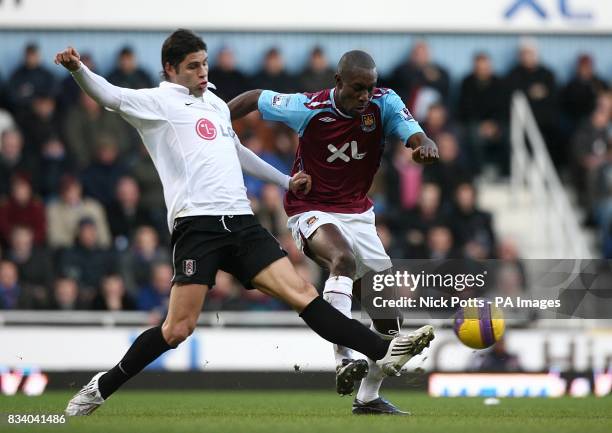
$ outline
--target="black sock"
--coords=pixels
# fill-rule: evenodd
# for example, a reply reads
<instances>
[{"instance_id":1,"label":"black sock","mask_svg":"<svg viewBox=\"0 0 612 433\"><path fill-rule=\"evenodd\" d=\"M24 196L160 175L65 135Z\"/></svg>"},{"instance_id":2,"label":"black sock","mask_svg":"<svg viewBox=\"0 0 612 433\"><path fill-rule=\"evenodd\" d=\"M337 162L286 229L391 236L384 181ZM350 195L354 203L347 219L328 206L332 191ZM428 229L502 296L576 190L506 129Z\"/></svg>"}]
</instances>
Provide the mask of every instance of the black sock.
<instances>
[{"instance_id":1,"label":"black sock","mask_svg":"<svg viewBox=\"0 0 612 433\"><path fill-rule=\"evenodd\" d=\"M103 398L106 399L128 380L137 374L152 362L165 352L173 348L167 344L163 337L160 326L149 329L140 334L128 350L120 362L106 373L100 377L98 382L100 392Z\"/></svg>"},{"instance_id":2,"label":"black sock","mask_svg":"<svg viewBox=\"0 0 612 433\"><path fill-rule=\"evenodd\" d=\"M355 319L349 319L333 307L320 296L318 296L303 310L300 316L310 328L323 338L333 343L353 349L361 353L374 360L378 360L384 357L389 347L389 341L385 341Z\"/></svg>"}]
</instances>

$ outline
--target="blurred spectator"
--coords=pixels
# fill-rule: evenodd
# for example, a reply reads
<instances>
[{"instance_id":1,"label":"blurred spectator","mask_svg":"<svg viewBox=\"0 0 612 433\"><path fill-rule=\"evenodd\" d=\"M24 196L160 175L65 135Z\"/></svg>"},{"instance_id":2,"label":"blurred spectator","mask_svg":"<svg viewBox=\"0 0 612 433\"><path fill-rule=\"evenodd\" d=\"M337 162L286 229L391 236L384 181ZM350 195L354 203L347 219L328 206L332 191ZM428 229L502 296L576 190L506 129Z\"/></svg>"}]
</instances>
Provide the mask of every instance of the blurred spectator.
<instances>
[{"instance_id":1,"label":"blurred spectator","mask_svg":"<svg viewBox=\"0 0 612 433\"><path fill-rule=\"evenodd\" d=\"M82 197L82 186L76 178L67 175L62 178L60 189L60 198L50 203L47 207L48 233L48 242L50 247L55 249L73 246L79 223L84 217L92 220L96 227L98 241L101 246L106 248L112 243L105 212L100 203L93 199Z\"/></svg>"},{"instance_id":2,"label":"blurred spectator","mask_svg":"<svg viewBox=\"0 0 612 433\"><path fill-rule=\"evenodd\" d=\"M558 127L558 98L555 77L552 71L540 63L537 47L534 41L529 39L525 39L520 42L518 64L512 68L507 76L508 89L511 95L516 91L522 91L526 96L532 109L538 125L543 135L552 158L557 165L566 163L565 151L559 140Z\"/></svg>"},{"instance_id":3,"label":"blurred spectator","mask_svg":"<svg viewBox=\"0 0 612 433\"><path fill-rule=\"evenodd\" d=\"M0 309L8 310L21 308L23 307L24 297L19 283L17 266L12 262L4 260L5 261L0 261Z\"/></svg>"},{"instance_id":4,"label":"blurred spectator","mask_svg":"<svg viewBox=\"0 0 612 433\"><path fill-rule=\"evenodd\" d=\"M98 295L94 300L92 304L92 309L95 310L118 311L131 311L136 310L136 304L130 295L126 292L123 280L119 275L113 274L108 274L103 277Z\"/></svg>"},{"instance_id":5,"label":"blurred spectator","mask_svg":"<svg viewBox=\"0 0 612 433\"><path fill-rule=\"evenodd\" d=\"M436 142L438 146L440 159L438 163L425 166L424 171L424 177L427 182L431 182L437 184L441 190L441 199L442 205L447 211L452 202L455 190L460 183L472 181L473 176L469 169L468 164L461 158L459 145L456 136L451 133L444 132L436 135Z\"/></svg>"},{"instance_id":6,"label":"blurred spectator","mask_svg":"<svg viewBox=\"0 0 612 433\"><path fill-rule=\"evenodd\" d=\"M517 356L508 352L505 343L505 339L502 339L493 345L493 347L482 354L479 354L479 360L477 370L479 371L492 372L516 372L521 370L520 364Z\"/></svg>"},{"instance_id":7,"label":"blurred spectator","mask_svg":"<svg viewBox=\"0 0 612 433\"><path fill-rule=\"evenodd\" d=\"M148 73L139 67L136 56L131 47L126 46L122 48L118 54L116 68L108 75L108 81L116 86L134 89L150 88L154 87L153 82Z\"/></svg>"},{"instance_id":8,"label":"blurred spectator","mask_svg":"<svg viewBox=\"0 0 612 433\"><path fill-rule=\"evenodd\" d=\"M276 130L274 151L280 160L283 166L289 170L293 165L298 143L297 136L289 130L284 125L278 124L280 127ZM287 174L289 174L288 170Z\"/></svg>"},{"instance_id":9,"label":"blurred spectator","mask_svg":"<svg viewBox=\"0 0 612 433\"><path fill-rule=\"evenodd\" d=\"M91 163L95 146L99 137L104 136L110 137L118 144L120 154L128 155L133 152L131 141L124 122L117 114L107 111L84 92L80 92L78 102L67 114L64 130L67 138L67 144L79 168L84 168Z\"/></svg>"},{"instance_id":10,"label":"blurred spectator","mask_svg":"<svg viewBox=\"0 0 612 433\"><path fill-rule=\"evenodd\" d=\"M57 96L58 109L62 110L64 116L67 111L77 104L83 92L72 76L69 73L61 82L59 88L60 89ZM96 67L91 54L87 53L80 53L80 61L92 71L97 73Z\"/></svg>"},{"instance_id":11,"label":"blurred spectator","mask_svg":"<svg viewBox=\"0 0 612 433\"><path fill-rule=\"evenodd\" d=\"M140 154L135 164L131 169L131 173L137 181L140 188L141 196L141 205L147 208L156 222L156 227L163 227L163 232L167 237L168 231L166 217L166 209L162 186L155 167L144 145L140 144L139 150Z\"/></svg>"},{"instance_id":12,"label":"blurred spectator","mask_svg":"<svg viewBox=\"0 0 612 433\"><path fill-rule=\"evenodd\" d=\"M150 277L150 282L146 285L142 286L138 289L137 302L138 309L144 311L158 310L163 312L167 312L170 292L172 286L173 268L167 263L157 263L152 266Z\"/></svg>"},{"instance_id":13,"label":"blurred spectator","mask_svg":"<svg viewBox=\"0 0 612 433\"><path fill-rule=\"evenodd\" d=\"M474 186L469 183L462 183L457 188L455 195L455 203L456 207L449 217L452 229L457 248L461 250L470 257L476 259L489 258L493 258L496 251L496 239L493 230L492 215L488 212L478 209L476 202L476 192Z\"/></svg>"},{"instance_id":14,"label":"blurred spectator","mask_svg":"<svg viewBox=\"0 0 612 433\"><path fill-rule=\"evenodd\" d=\"M247 309L246 302L242 297L242 289L231 274L219 270L216 275L214 288L207 293L204 311L239 311Z\"/></svg>"},{"instance_id":15,"label":"blurred spectator","mask_svg":"<svg viewBox=\"0 0 612 433\"><path fill-rule=\"evenodd\" d=\"M66 277L58 277L53 284L53 298L51 302L51 308L57 310L73 310L86 309L86 306L82 302L79 295L79 289L77 281L75 279Z\"/></svg>"},{"instance_id":16,"label":"blurred spectator","mask_svg":"<svg viewBox=\"0 0 612 433\"><path fill-rule=\"evenodd\" d=\"M34 94L30 109L17 118L24 136L26 153L35 154L39 154L43 143L50 139L59 137L60 133L59 122L56 113L56 105L54 95L48 90L39 90Z\"/></svg>"},{"instance_id":17,"label":"blurred spectator","mask_svg":"<svg viewBox=\"0 0 612 433\"><path fill-rule=\"evenodd\" d=\"M377 219L376 226L377 233L387 254L393 259L398 258L402 259L407 258L406 250L403 241L402 236L393 233L387 224Z\"/></svg>"},{"instance_id":18,"label":"blurred spectator","mask_svg":"<svg viewBox=\"0 0 612 433\"><path fill-rule=\"evenodd\" d=\"M62 176L72 173L74 170L73 162L68 153L63 142L56 138L52 138L44 143L41 150L39 165L39 169L35 176L37 188L45 202L56 198L60 187Z\"/></svg>"},{"instance_id":19,"label":"blurred spectator","mask_svg":"<svg viewBox=\"0 0 612 433\"><path fill-rule=\"evenodd\" d=\"M7 94L9 103L19 115L25 110L27 110L35 94L43 92L51 92L55 90L55 79L52 73L47 69L41 65L41 58L37 44L31 43L26 46L24 53L24 58L23 62L12 74L7 84Z\"/></svg>"},{"instance_id":20,"label":"blurred spectator","mask_svg":"<svg viewBox=\"0 0 612 433\"><path fill-rule=\"evenodd\" d=\"M308 64L299 77L300 88L299 91L306 92L315 92L324 89L335 87L335 70L330 67L326 56L323 50L320 46L316 46L311 52L309 57Z\"/></svg>"},{"instance_id":21,"label":"blurred spectator","mask_svg":"<svg viewBox=\"0 0 612 433\"><path fill-rule=\"evenodd\" d=\"M282 56L278 48L272 48L265 53L262 69L252 77L252 83L254 88L273 90L282 93L290 93L296 91L296 83L292 76L286 72Z\"/></svg>"},{"instance_id":22,"label":"blurred spectator","mask_svg":"<svg viewBox=\"0 0 612 433\"><path fill-rule=\"evenodd\" d=\"M394 145L390 163L385 165L386 183L385 187L386 197L386 201L388 205L388 213L391 219L395 219L403 212L408 209L412 209L417 203L421 188L423 167L412 160L410 150L407 150L403 143L396 141Z\"/></svg>"},{"instance_id":23,"label":"blurred spectator","mask_svg":"<svg viewBox=\"0 0 612 433\"><path fill-rule=\"evenodd\" d=\"M260 205L257 213L257 217L261 225L276 237L287 230L287 217L284 209L283 200L283 196L279 187L273 184L264 184L261 190L261 194Z\"/></svg>"},{"instance_id":24,"label":"blurred spectator","mask_svg":"<svg viewBox=\"0 0 612 433\"><path fill-rule=\"evenodd\" d=\"M457 258L452 231L446 226L442 225L438 225L430 228L427 234L427 258L437 260Z\"/></svg>"},{"instance_id":25,"label":"blurred spectator","mask_svg":"<svg viewBox=\"0 0 612 433\"><path fill-rule=\"evenodd\" d=\"M54 270L50 255L43 247L35 247L33 243L34 237L33 231L29 227L23 226L15 226L11 233L10 249L7 252L7 258L17 265L20 284L27 295L27 306L32 309L47 308L49 303L49 294L48 289L52 283Z\"/></svg>"},{"instance_id":26,"label":"blurred spectator","mask_svg":"<svg viewBox=\"0 0 612 433\"><path fill-rule=\"evenodd\" d=\"M34 243L34 231L29 227L21 225L15 225L11 232L10 242L6 257L18 266L19 278L22 284L36 285L49 288L53 279L54 270L50 255L43 246L36 246Z\"/></svg>"},{"instance_id":27,"label":"blurred spectator","mask_svg":"<svg viewBox=\"0 0 612 433\"><path fill-rule=\"evenodd\" d=\"M149 215L149 211L140 204L140 193L138 185L132 176L123 176L118 181L115 190L115 198L110 206L107 214L112 235L115 241L115 247L120 250L126 249L136 230L139 226L152 225L153 222Z\"/></svg>"},{"instance_id":28,"label":"blurred spectator","mask_svg":"<svg viewBox=\"0 0 612 433\"><path fill-rule=\"evenodd\" d=\"M121 263L122 274L127 288L130 293L136 293L138 288L149 284L153 265L160 262L169 262L170 258L166 248L160 247L157 233L151 226L142 226L137 229L131 243L131 249L122 254Z\"/></svg>"},{"instance_id":29,"label":"blurred spectator","mask_svg":"<svg viewBox=\"0 0 612 433\"><path fill-rule=\"evenodd\" d=\"M572 146L574 179L579 192L578 196L580 203L590 211L593 209L594 203L598 198L598 189L605 196L609 192L607 188L599 189L597 183L601 171L605 164L612 162L610 151L612 131L612 98L602 95L599 99L601 101L591 115L579 127L571 141Z\"/></svg>"},{"instance_id":30,"label":"blurred spectator","mask_svg":"<svg viewBox=\"0 0 612 433\"><path fill-rule=\"evenodd\" d=\"M60 270L63 275L69 276L77 280L80 286L86 289L97 288L103 276L116 270L116 266L115 259L111 251L102 247L99 241L97 227L94 221L89 218L82 218L78 224L78 230L75 245L63 251L60 257Z\"/></svg>"},{"instance_id":31,"label":"blurred spectator","mask_svg":"<svg viewBox=\"0 0 612 433\"><path fill-rule=\"evenodd\" d=\"M494 286L498 291L500 296L517 296L524 295L527 289L527 276L525 267L519 256L517 245L512 239L503 239L498 246L495 274L495 282Z\"/></svg>"},{"instance_id":32,"label":"blurred spectator","mask_svg":"<svg viewBox=\"0 0 612 433\"><path fill-rule=\"evenodd\" d=\"M578 125L588 118L595 108L597 96L608 89L608 84L595 74L592 57L587 54L582 54L577 58L575 74L562 90L562 100L563 108L567 116L566 120L572 127L567 131L572 134Z\"/></svg>"},{"instance_id":33,"label":"blurred spectator","mask_svg":"<svg viewBox=\"0 0 612 433\"><path fill-rule=\"evenodd\" d=\"M222 99L227 102L244 91L249 90L246 77L241 71L236 68L235 56L232 50L226 46L221 49L218 53L214 67L210 69L209 74L210 80L216 87L214 93Z\"/></svg>"},{"instance_id":34,"label":"blurred spectator","mask_svg":"<svg viewBox=\"0 0 612 433\"><path fill-rule=\"evenodd\" d=\"M95 149L95 159L91 163L81 174L82 183L85 195L92 197L102 204L107 212L114 200L116 188L119 179L128 172L123 162L118 158L119 154L118 145L112 136L102 135L97 138Z\"/></svg>"},{"instance_id":35,"label":"blurred spectator","mask_svg":"<svg viewBox=\"0 0 612 433\"><path fill-rule=\"evenodd\" d=\"M498 76L494 74L490 59L485 53L479 53L474 57L473 70L462 82L460 91L458 109L458 116L464 123L467 133L467 141L475 160L474 166L479 173L483 165L493 163L502 175L509 175L509 144L506 139L505 134L508 99L502 81Z\"/></svg>"},{"instance_id":36,"label":"blurred spectator","mask_svg":"<svg viewBox=\"0 0 612 433\"><path fill-rule=\"evenodd\" d=\"M422 117L418 114L423 110L416 110L415 107L420 96L419 93L432 93L427 98L432 102L436 99L446 104L448 99L449 91L449 76L447 71L439 65L431 61L429 47L425 41L417 41L412 48L409 59L402 63L394 69L390 77L390 85L404 101L414 115L418 119Z\"/></svg>"},{"instance_id":37,"label":"blurred spectator","mask_svg":"<svg viewBox=\"0 0 612 433\"><path fill-rule=\"evenodd\" d=\"M421 187L418 205L413 209L403 214L398 222L397 231L403 234L403 242L405 246L405 252L406 258L422 258L427 256L427 234L432 227L444 225L445 219L441 210L441 191L438 185L427 183Z\"/></svg>"},{"instance_id":38,"label":"blurred spectator","mask_svg":"<svg viewBox=\"0 0 612 433\"><path fill-rule=\"evenodd\" d=\"M10 112L1 108L0 109L0 135L5 131L10 129L14 129L16 126L14 119Z\"/></svg>"},{"instance_id":39,"label":"blurred spectator","mask_svg":"<svg viewBox=\"0 0 612 433\"><path fill-rule=\"evenodd\" d=\"M29 174L23 173L16 173L11 180L11 193L8 198L0 203L0 241L6 245L14 227L21 225L26 226L32 229L34 238L35 245L43 245L46 241L46 220L44 203L33 195Z\"/></svg>"},{"instance_id":40,"label":"blurred spectator","mask_svg":"<svg viewBox=\"0 0 612 433\"><path fill-rule=\"evenodd\" d=\"M444 132L451 132L457 134L457 129L450 121L447 108L441 102L436 102L429 105L425 119L422 122L422 127L429 137L435 138L440 134Z\"/></svg>"},{"instance_id":41,"label":"blurred spectator","mask_svg":"<svg viewBox=\"0 0 612 433\"><path fill-rule=\"evenodd\" d=\"M284 165L284 163L275 153L265 150L261 139L256 135L249 135L242 140L243 144L262 159L282 172L288 174L290 171L290 167ZM244 174L245 185L247 188L249 196L260 197L264 182L250 175Z\"/></svg>"},{"instance_id":42,"label":"blurred spectator","mask_svg":"<svg viewBox=\"0 0 612 433\"><path fill-rule=\"evenodd\" d=\"M16 129L9 129L4 131L0 137L0 196L9 194L10 181L14 174L19 172L24 173L35 173L33 160L24 152L23 145L23 138L20 132Z\"/></svg>"}]
</instances>

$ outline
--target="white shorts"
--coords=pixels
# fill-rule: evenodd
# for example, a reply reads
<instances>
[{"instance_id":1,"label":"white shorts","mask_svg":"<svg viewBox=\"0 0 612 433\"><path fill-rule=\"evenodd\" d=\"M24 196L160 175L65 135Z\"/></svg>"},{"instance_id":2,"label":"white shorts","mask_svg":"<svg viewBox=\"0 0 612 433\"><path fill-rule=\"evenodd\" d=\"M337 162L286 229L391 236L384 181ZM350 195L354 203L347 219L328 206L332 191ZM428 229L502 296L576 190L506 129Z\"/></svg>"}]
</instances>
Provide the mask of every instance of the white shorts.
<instances>
[{"instance_id":1,"label":"white shorts","mask_svg":"<svg viewBox=\"0 0 612 433\"><path fill-rule=\"evenodd\" d=\"M387 254L377 233L375 223L375 215L372 208L362 214L346 214L317 211L310 211L292 216L288 220L287 225L299 249L303 251L303 241L311 236L317 228L324 224L334 224L350 244L356 259L356 274L353 280L358 280L369 271L381 272L392 267L391 259Z\"/></svg>"}]
</instances>

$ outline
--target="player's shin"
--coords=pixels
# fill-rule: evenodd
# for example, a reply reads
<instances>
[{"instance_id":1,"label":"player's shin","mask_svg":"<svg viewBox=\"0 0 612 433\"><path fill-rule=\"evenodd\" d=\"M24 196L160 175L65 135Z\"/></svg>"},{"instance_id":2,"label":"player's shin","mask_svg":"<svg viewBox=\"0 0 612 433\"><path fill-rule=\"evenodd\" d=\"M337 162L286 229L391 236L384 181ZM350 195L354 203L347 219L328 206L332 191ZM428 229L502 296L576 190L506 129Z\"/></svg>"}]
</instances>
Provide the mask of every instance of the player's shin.
<instances>
[{"instance_id":1,"label":"player's shin","mask_svg":"<svg viewBox=\"0 0 612 433\"><path fill-rule=\"evenodd\" d=\"M384 340L364 326L356 320L348 318L330 305L322 297L318 296L305 307L300 316L310 328L323 338L333 343L351 348L363 354L372 359L377 360L381 359L385 356L389 346L389 342Z\"/></svg>"},{"instance_id":2,"label":"player's shin","mask_svg":"<svg viewBox=\"0 0 612 433\"><path fill-rule=\"evenodd\" d=\"M351 278L343 276L332 276L325 283L323 294L323 298L335 308L348 318L352 318L351 308L352 306L352 292L353 282ZM334 344L334 354L337 367L338 366L342 366L343 359L353 359L353 354L350 348Z\"/></svg>"},{"instance_id":3,"label":"player's shin","mask_svg":"<svg viewBox=\"0 0 612 433\"><path fill-rule=\"evenodd\" d=\"M152 362L165 352L173 348L165 340L162 334L161 327L159 326L148 329L138 336L119 363L105 374L100 377L98 383L100 393L105 400L107 398L132 377L136 375Z\"/></svg>"}]
</instances>

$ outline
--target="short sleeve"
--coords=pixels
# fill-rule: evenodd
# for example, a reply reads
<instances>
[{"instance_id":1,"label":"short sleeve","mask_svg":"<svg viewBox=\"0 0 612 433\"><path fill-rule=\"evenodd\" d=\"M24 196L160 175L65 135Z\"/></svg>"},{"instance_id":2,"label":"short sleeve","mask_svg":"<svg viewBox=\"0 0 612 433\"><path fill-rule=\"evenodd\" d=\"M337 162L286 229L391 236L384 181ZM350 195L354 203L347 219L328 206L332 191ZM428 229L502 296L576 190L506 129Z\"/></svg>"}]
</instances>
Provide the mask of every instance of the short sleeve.
<instances>
[{"instance_id":1,"label":"short sleeve","mask_svg":"<svg viewBox=\"0 0 612 433\"><path fill-rule=\"evenodd\" d=\"M389 90L386 94L382 96L382 107L384 131L386 137L392 136L400 138L405 143L412 135L423 131L418 122L413 117L399 96L393 90Z\"/></svg>"},{"instance_id":2,"label":"short sleeve","mask_svg":"<svg viewBox=\"0 0 612 433\"><path fill-rule=\"evenodd\" d=\"M261 94L258 100L258 108L264 120L277 121L282 122L301 135L309 117L313 114L313 111L305 107L305 103L308 102L308 98L303 94L283 94L268 90L264 90Z\"/></svg>"}]
</instances>

